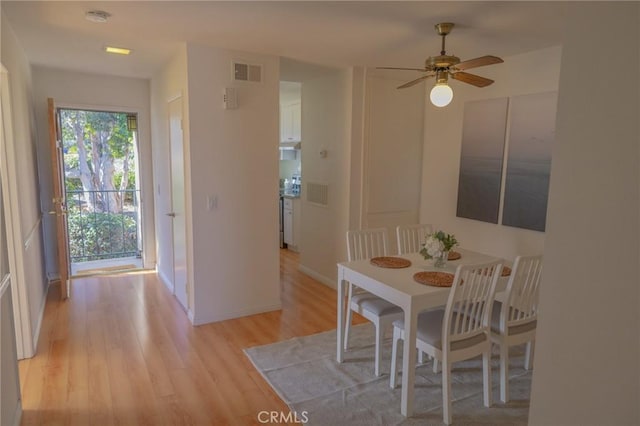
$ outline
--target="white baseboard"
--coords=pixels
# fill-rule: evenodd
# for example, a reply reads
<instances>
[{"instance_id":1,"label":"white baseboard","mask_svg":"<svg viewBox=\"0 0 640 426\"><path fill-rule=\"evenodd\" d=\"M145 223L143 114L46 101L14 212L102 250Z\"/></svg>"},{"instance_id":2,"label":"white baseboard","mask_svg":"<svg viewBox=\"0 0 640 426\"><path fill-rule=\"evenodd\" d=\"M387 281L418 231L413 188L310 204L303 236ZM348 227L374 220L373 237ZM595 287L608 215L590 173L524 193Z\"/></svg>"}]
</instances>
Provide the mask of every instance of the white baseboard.
<instances>
[{"instance_id":1,"label":"white baseboard","mask_svg":"<svg viewBox=\"0 0 640 426\"><path fill-rule=\"evenodd\" d=\"M208 315L200 316L193 315L191 311L189 311L189 318L194 326L237 318L252 315L283 309L281 303L277 303L277 304L249 309L230 312L218 313L213 313Z\"/></svg>"},{"instance_id":2,"label":"white baseboard","mask_svg":"<svg viewBox=\"0 0 640 426\"><path fill-rule=\"evenodd\" d=\"M22 409L21 400L18 400L14 417L14 426L19 426L21 422L21 418L23 410Z\"/></svg>"},{"instance_id":3,"label":"white baseboard","mask_svg":"<svg viewBox=\"0 0 640 426\"><path fill-rule=\"evenodd\" d=\"M174 293L174 287L173 285L166 276L165 274L158 270L156 265L155 269L157 274L160 278L163 283L168 289L173 295ZM196 324L195 323L195 319L193 313L191 309L187 309L180 303L178 303L180 307L184 310L188 317L192 325L198 325Z\"/></svg>"},{"instance_id":4,"label":"white baseboard","mask_svg":"<svg viewBox=\"0 0 640 426\"><path fill-rule=\"evenodd\" d=\"M47 273L47 280L50 286L51 282L52 283L60 280L60 277L58 273L48 272Z\"/></svg>"},{"instance_id":5,"label":"white baseboard","mask_svg":"<svg viewBox=\"0 0 640 426\"><path fill-rule=\"evenodd\" d=\"M327 286L334 289L337 289L337 284L336 280L331 279L299 263L298 270Z\"/></svg>"},{"instance_id":6,"label":"white baseboard","mask_svg":"<svg viewBox=\"0 0 640 426\"><path fill-rule=\"evenodd\" d=\"M45 293L43 299L41 303L37 324L33 330L32 343L32 353L28 354L29 353L23 353L24 358L30 358L36 355L38 342L46 306L48 287Z\"/></svg>"},{"instance_id":7,"label":"white baseboard","mask_svg":"<svg viewBox=\"0 0 640 426\"><path fill-rule=\"evenodd\" d=\"M174 290L174 286L165 274L156 268L156 272L164 284L171 292L173 295Z\"/></svg>"}]
</instances>

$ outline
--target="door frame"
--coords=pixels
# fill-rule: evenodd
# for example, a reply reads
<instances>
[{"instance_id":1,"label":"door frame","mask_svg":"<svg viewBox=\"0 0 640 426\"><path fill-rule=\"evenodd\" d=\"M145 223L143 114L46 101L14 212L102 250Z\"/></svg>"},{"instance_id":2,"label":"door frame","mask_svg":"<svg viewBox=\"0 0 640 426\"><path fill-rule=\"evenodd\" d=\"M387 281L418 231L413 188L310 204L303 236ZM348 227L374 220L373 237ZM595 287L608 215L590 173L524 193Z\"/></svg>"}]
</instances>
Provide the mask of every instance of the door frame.
<instances>
[{"instance_id":1,"label":"door frame","mask_svg":"<svg viewBox=\"0 0 640 426\"><path fill-rule=\"evenodd\" d=\"M11 96L9 88L9 71L0 63L0 92L7 94L0 96L1 100L0 111L2 115L2 132L0 132L0 171L2 178L2 185L4 216L6 227L8 258L12 289L12 299L16 332L16 345L18 359L29 358L35 354L35 348L28 293L24 275L25 268L24 261L24 254L21 231L21 215L19 206L17 182L8 176L16 176L15 145L14 145ZM42 220L41 214L38 223Z\"/></svg>"},{"instance_id":2,"label":"door frame","mask_svg":"<svg viewBox=\"0 0 640 426\"><path fill-rule=\"evenodd\" d=\"M52 166L53 192L52 202L53 207L49 214L55 214L58 266L61 299L67 299L70 293L71 277L69 250L69 241L67 212L66 193L64 162L64 157L62 153L62 140L60 124L60 115L54 99L48 97L47 104L48 132Z\"/></svg>"},{"instance_id":3,"label":"door frame","mask_svg":"<svg viewBox=\"0 0 640 426\"><path fill-rule=\"evenodd\" d=\"M141 132L141 117L143 112L141 109L133 107L96 104L88 104L59 101L55 100L56 109L66 109L134 114L137 116L136 145L136 177L138 180L138 186L140 190L139 204L140 228L140 242L142 245L141 257L142 255L142 268L155 267L147 265L148 259L156 259L148 251L152 249L151 244L145 244L145 236L153 227L153 222L149 223L147 216L145 200L149 197L145 188L145 174L144 172L147 168L152 169L152 162L151 158L145 159L143 154ZM153 216L153 202L150 202L151 213ZM153 192L152 185L150 191Z\"/></svg>"}]
</instances>

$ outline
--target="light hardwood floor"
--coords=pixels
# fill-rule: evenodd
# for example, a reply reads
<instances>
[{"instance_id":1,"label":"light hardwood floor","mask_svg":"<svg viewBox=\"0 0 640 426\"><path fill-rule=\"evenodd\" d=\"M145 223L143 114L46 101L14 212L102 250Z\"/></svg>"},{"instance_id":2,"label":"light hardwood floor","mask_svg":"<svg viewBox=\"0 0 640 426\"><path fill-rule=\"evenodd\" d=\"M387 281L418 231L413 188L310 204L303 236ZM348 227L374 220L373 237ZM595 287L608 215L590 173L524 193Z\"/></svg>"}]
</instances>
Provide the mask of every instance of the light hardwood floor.
<instances>
[{"instance_id":1,"label":"light hardwood floor","mask_svg":"<svg viewBox=\"0 0 640 426\"><path fill-rule=\"evenodd\" d=\"M244 425L259 424L257 416L260 411L289 411L244 355L241 349L334 329L336 321L336 291L297 271L298 255L281 249L280 283L283 310L195 327L191 325L184 311L154 273L90 277L73 280L71 300L59 301L59 289L52 287L48 296L36 357L19 362L23 409L22 425ZM365 322L363 318L355 318L354 323Z\"/></svg>"}]
</instances>

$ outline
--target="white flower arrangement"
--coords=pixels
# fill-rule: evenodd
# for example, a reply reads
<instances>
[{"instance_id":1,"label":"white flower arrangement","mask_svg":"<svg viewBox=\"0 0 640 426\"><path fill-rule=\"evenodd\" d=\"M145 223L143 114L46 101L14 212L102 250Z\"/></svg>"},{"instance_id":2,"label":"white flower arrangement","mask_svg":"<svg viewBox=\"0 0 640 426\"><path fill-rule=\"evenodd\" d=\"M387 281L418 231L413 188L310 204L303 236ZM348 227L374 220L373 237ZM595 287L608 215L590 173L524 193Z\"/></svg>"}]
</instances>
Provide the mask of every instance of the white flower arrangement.
<instances>
[{"instance_id":1,"label":"white flower arrangement","mask_svg":"<svg viewBox=\"0 0 640 426\"><path fill-rule=\"evenodd\" d=\"M442 230L428 235L420 252L426 259L437 258L441 257L444 252L448 252L459 243L458 242L454 235L444 233Z\"/></svg>"},{"instance_id":2,"label":"white flower arrangement","mask_svg":"<svg viewBox=\"0 0 640 426\"><path fill-rule=\"evenodd\" d=\"M443 242L436 238L436 237L432 235L427 238L425 244L423 245L424 249L429 257L432 258L437 256L444 250L444 246Z\"/></svg>"}]
</instances>

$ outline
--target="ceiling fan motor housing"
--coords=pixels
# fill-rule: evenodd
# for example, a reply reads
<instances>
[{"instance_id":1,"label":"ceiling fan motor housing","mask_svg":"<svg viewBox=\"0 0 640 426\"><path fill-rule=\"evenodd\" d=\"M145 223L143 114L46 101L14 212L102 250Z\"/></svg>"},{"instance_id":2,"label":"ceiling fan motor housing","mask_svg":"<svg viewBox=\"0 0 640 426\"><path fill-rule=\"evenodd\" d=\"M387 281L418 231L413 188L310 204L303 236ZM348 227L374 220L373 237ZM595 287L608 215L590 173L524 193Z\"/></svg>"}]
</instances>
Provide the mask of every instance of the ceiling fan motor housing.
<instances>
[{"instance_id":1,"label":"ceiling fan motor housing","mask_svg":"<svg viewBox=\"0 0 640 426\"><path fill-rule=\"evenodd\" d=\"M436 72L436 84L446 84L448 81L449 73L447 69L438 69Z\"/></svg>"},{"instance_id":2,"label":"ceiling fan motor housing","mask_svg":"<svg viewBox=\"0 0 640 426\"><path fill-rule=\"evenodd\" d=\"M445 69L460 63L460 59L456 56L442 55L430 57L425 61L425 68L430 71L435 71L439 69Z\"/></svg>"}]
</instances>

